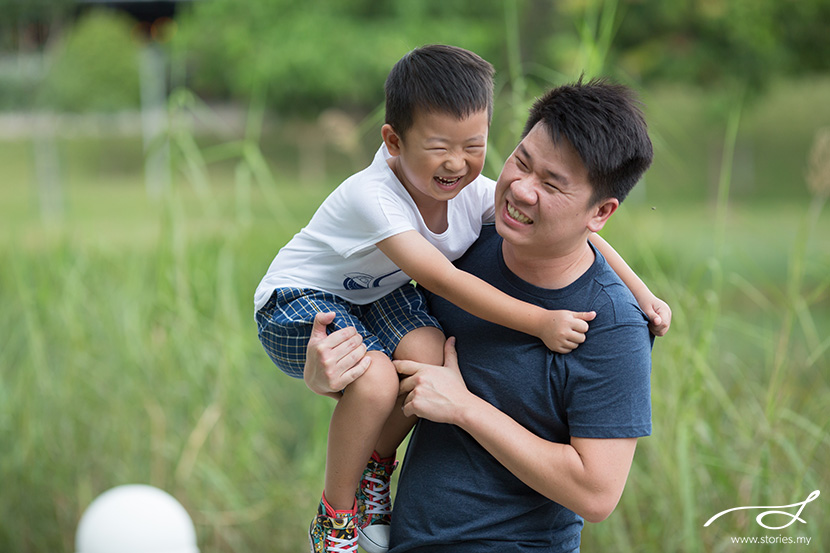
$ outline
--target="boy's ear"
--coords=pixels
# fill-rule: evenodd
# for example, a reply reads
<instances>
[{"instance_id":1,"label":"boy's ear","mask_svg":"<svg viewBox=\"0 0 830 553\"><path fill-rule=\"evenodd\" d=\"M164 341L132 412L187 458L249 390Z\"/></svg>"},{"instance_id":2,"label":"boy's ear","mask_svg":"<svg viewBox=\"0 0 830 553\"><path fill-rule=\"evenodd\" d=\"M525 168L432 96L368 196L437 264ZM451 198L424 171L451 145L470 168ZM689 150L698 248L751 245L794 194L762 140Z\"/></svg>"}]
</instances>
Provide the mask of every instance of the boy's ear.
<instances>
[{"instance_id":1,"label":"boy's ear","mask_svg":"<svg viewBox=\"0 0 830 553\"><path fill-rule=\"evenodd\" d=\"M400 136L390 124L384 124L381 129L382 138L391 156L399 156L401 149L401 144L402 140Z\"/></svg>"},{"instance_id":2,"label":"boy's ear","mask_svg":"<svg viewBox=\"0 0 830 553\"><path fill-rule=\"evenodd\" d=\"M592 232L599 232L603 227L612 214L616 211L619 206L619 200L615 198L608 198L601 201L592 208L594 210L591 219L589 220L588 227Z\"/></svg>"}]
</instances>

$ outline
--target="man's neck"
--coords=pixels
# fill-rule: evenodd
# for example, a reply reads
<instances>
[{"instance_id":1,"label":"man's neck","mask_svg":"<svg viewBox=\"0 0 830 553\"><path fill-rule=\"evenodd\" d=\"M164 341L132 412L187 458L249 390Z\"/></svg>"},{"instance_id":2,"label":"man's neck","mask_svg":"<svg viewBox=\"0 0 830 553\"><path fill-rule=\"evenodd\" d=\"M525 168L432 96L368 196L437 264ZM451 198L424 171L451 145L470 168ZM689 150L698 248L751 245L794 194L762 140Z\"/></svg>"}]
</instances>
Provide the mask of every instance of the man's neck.
<instances>
[{"instance_id":1,"label":"man's neck","mask_svg":"<svg viewBox=\"0 0 830 553\"><path fill-rule=\"evenodd\" d=\"M514 246L506 241L502 242L503 257L508 268L517 276L523 280L537 287L549 289L559 289L567 286L574 282L590 268L595 259L595 253L588 243L587 238L575 246L557 255L548 252L543 256L528 252Z\"/></svg>"}]
</instances>

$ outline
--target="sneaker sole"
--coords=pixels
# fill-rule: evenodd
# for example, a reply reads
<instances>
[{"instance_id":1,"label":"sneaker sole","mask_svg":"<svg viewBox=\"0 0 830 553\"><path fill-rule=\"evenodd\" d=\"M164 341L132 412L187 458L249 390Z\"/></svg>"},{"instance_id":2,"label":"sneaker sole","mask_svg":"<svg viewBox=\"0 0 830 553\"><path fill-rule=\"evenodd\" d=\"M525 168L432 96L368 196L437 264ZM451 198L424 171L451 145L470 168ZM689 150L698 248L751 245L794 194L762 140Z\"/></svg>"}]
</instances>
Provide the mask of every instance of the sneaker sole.
<instances>
[{"instance_id":1,"label":"sneaker sole","mask_svg":"<svg viewBox=\"0 0 830 553\"><path fill-rule=\"evenodd\" d=\"M388 553L388 546L385 546L378 544L365 535L360 527L357 528L358 534L358 545L367 553Z\"/></svg>"}]
</instances>

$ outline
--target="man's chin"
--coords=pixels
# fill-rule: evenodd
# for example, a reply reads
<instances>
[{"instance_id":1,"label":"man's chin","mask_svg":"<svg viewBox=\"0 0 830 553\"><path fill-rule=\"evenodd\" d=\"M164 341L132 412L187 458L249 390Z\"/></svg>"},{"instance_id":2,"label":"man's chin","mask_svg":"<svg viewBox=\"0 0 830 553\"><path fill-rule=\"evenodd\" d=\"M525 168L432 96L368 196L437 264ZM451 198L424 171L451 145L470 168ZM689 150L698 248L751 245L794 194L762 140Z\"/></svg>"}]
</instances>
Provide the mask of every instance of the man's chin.
<instances>
[{"instance_id":1,"label":"man's chin","mask_svg":"<svg viewBox=\"0 0 830 553\"><path fill-rule=\"evenodd\" d=\"M495 229L504 241L514 245L517 245L522 242L521 233L506 223L501 219L497 217L495 223Z\"/></svg>"}]
</instances>

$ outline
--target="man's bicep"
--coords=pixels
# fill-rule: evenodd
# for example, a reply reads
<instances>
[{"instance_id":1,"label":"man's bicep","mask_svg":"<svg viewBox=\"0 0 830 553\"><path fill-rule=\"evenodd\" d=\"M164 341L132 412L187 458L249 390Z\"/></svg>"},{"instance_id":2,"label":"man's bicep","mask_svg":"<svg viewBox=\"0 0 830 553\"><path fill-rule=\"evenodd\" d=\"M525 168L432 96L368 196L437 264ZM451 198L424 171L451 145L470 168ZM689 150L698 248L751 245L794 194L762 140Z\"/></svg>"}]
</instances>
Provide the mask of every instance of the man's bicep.
<instances>
[{"instance_id":1,"label":"man's bicep","mask_svg":"<svg viewBox=\"0 0 830 553\"><path fill-rule=\"evenodd\" d=\"M586 472L598 489L602 489L615 496L617 501L622 494L631 466L636 448L637 438L618 438L608 439L571 437L571 445L577 452L581 458Z\"/></svg>"}]
</instances>

